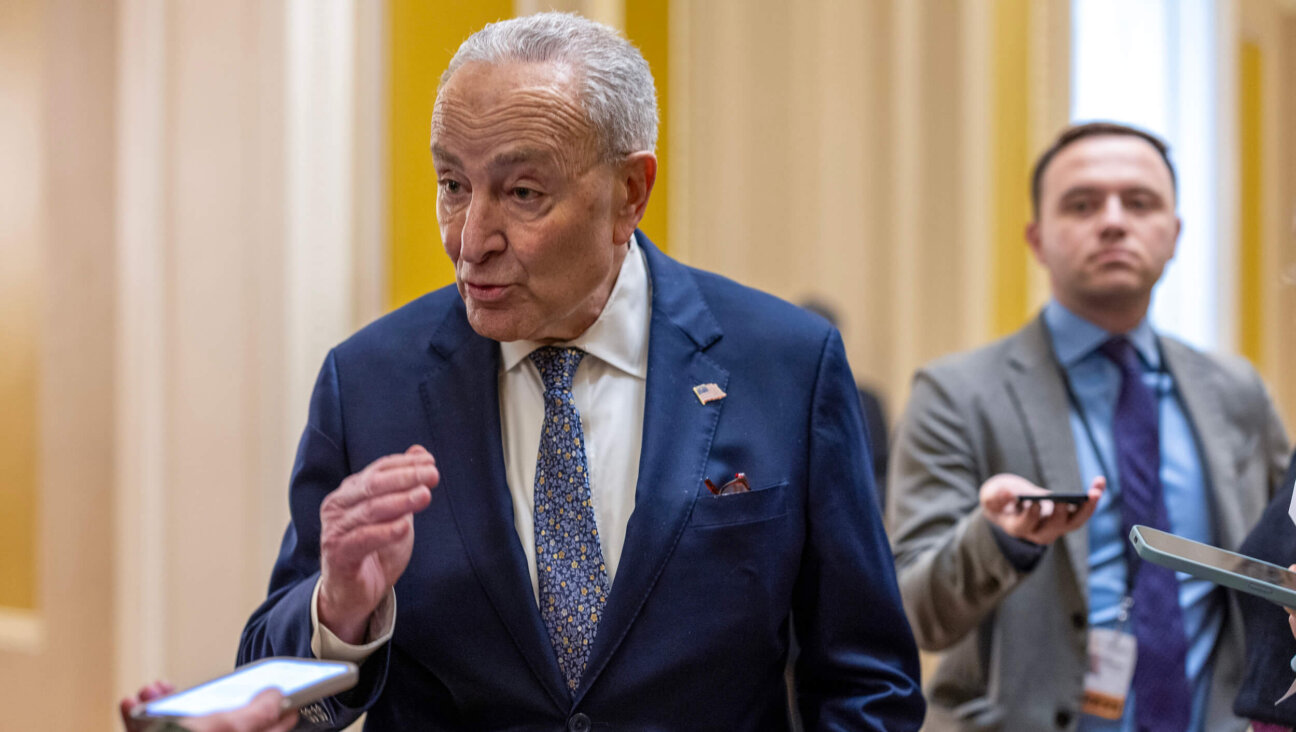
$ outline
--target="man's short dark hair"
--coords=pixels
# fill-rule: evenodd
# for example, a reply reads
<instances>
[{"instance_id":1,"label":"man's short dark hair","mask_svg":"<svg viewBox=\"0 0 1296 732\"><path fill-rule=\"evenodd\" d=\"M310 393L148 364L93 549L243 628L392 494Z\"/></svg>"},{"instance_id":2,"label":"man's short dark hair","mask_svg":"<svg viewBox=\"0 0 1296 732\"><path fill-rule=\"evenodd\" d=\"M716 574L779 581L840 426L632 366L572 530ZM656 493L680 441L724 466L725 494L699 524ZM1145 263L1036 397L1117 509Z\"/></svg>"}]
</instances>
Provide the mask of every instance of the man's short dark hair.
<instances>
[{"instance_id":1,"label":"man's short dark hair","mask_svg":"<svg viewBox=\"0 0 1296 732\"><path fill-rule=\"evenodd\" d=\"M1132 136L1146 141L1159 153L1170 174L1173 189L1177 196L1177 179L1175 169L1169 158L1169 147L1162 139L1144 130L1117 123L1105 121L1096 121L1068 127L1063 130L1056 139L1038 158L1033 169L1031 190L1033 217L1038 220L1039 216L1043 175L1048 165L1057 154L1070 145L1085 138L1100 136Z\"/></svg>"}]
</instances>

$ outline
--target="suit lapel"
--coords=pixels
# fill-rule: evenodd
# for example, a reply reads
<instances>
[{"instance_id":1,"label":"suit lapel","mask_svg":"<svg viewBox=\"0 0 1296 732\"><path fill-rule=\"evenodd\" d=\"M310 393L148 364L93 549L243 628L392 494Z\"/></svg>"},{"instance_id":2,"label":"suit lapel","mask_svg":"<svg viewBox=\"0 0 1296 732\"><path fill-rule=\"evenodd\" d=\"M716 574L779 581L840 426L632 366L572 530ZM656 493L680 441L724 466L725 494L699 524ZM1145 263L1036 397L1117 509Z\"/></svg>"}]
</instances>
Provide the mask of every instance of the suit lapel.
<instances>
[{"instance_id":1,"label":"suit lapel","mask_svg":"<svg viewBox=\"0 0 1296 732\"><path fill-rule=\"evenodd\" d=\"M1025 424L1025 433L1033 449L1042 484L1052 490L1077 490L1075 483L1081 476L1069 418L1070 408L1064 384L1042 320L1037 318L1016 336L1009 354L1008 390L1013 396ZM1069 532L1063 539L1076 580L1081 588L1087 586L1088 560L1087 529Z\"/></svg>"},{"instance_id":2,"label":"suit lapel","mask_svg":"<svg viewBox=\"0 0 1296 732\"><path fill-rule=\"evenodd\" d=\"M440 359L420 388L433 437L431 449L438 459L441 481L438 489L447 497L458 532L474 572L501 619L532 670L561 709L569 709L570 701L533 596L525 556L516 532L512 502L508 489L502 451L498 386L499 352L497 343L473 333L460 303L449 315L433 337L431 348Z\"/></svg>"},{"instance_id":3,"label":"suit lapel","mask_svg":"<svg viewBox=\"0 0 1296 732\"><path fill-rule=\"evenodd\" d=\"M1232 479L1227 471L1233 467L1227 439L1202 439L1202 435L1219 436L1230 434L1231 428L1221 416L1229 412L1221 401L1222 391L1212 382L1211 373L1203 368L1203 361L1179 343L1159 337L1163 358L1176 386L1176 392L1193 431L1207 484L1207 494L1212 505L1217 545L1236 548L1242 541L1250 525L1244 514L1245 506L1241 501L1220 500L1220 491L1231 487Z\"/></svg>"},{"instance_id":4,"label":"suit lapel","mask_svg":"<svg viewBox=\"0 0 1296 732\"><path fill-rule=\"evenodd\" d=\"M622 557L582 682L574 697L577 704L612 657L642 607L682 533L699 486L723 400L702 405L691 389L696 385L713 382L725 390L729 373L705 355L704 349L722 336L720 330L704 301L689 270L661 254L642 234L637 234L647 256L652 286L652 308L642 446L633 513L628 523Z\"/></svg>"}]
</instances>

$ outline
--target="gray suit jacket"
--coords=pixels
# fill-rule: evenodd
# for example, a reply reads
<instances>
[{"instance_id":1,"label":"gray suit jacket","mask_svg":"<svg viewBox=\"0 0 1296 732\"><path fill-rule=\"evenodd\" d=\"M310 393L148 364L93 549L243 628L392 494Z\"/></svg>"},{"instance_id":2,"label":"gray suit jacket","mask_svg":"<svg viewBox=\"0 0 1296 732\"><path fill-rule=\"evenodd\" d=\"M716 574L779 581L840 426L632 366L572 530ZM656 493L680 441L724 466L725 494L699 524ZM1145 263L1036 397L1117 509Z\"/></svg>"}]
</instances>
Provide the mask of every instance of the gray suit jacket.
<instances>
[{"instance_id":1,"label":"gray suit jacket","mask_svg":"<svg viewBox=\"0 0 1296 732\"><path fill-rule=\"evenodd\" d=\"M978 506L979 485L997 473L1015 473L1051 491L1080 490L1080 472L1069 420L1067 394L1042 321L1038 318L1017 333L982 348L938 360L916 373L911 398L893 447L889 486L888 516L905 608L921 648L944 653L928 681L929 715L925 730L1071 730L1078 724L1086 663L1088 531L1076 530L1051 546L1031 572L1019 572L1006 560ZM1206 355L1164 336L1160 343L1188 419L1194 427L1209 484L1210 510L1218 543L1234 550L1258 519L1282 477L1288 446L1286 433L1258 375L1244 360ZM1244 730L1246 723L1231 716L1231 704L1242 674L1243 634L1235 599L1229 598L1225 625L1213 656L1214 674L1206 730Z\"/></svg>"}]
</instances>

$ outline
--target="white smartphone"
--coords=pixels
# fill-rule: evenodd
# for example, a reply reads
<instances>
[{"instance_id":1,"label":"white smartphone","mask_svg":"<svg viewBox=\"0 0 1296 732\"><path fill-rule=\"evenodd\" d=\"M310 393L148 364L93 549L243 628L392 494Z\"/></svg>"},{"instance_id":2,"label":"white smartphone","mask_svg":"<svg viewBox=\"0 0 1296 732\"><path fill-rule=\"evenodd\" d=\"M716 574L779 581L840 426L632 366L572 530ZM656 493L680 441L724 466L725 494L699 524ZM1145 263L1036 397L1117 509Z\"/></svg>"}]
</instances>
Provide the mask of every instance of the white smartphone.
<instances>
[{"instance_id":1,"label":"white smartphone","mask_svg":"<svg viewBox=\"0 0 1296 732\"><path fill-rule=\"evenodd\" d=\"M358 667L353 663L289 657L270 657L240 667L231 673L137 706L131 713L136 718L178 718L202 716L236 709L248 704L259 692L275 687L285 696L284 709L296 709L319 699L350 689L358 682Z\"/></svg>"},{"instance_id":2,"label":"white smartphone","mask_svg":"<svg viewBox=\"0 0 1296 732\"><path fill-rule=\"evenodd\" d=\"M1140 557L1156 564L1244 592L1258 596L1287 607L1296 607L1296 573L1274 564L1137 524L1131 529L1130 539Z\"/></svg>"}]
</instances>

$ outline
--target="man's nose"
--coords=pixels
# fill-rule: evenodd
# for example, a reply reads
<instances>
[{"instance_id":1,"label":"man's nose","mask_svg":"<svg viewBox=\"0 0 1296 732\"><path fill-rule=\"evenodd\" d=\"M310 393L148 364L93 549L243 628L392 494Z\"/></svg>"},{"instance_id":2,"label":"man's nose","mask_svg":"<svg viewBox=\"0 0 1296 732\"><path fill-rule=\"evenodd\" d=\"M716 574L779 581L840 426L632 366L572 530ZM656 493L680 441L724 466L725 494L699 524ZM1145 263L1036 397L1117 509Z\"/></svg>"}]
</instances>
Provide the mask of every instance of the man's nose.
<instances>
[{"instance_id":1,"label":"man's nose","mask_svg":"<svg viewBox=\"0 0 1296 732\"><path fill-rule=\"evenodd\" d=\"M506 240L503 227L503 221L498 203L488 195L480 195L474 194L468 206L461 235L460 259L475 263L480 262L494 252L503 249Z\"/></svg>"},{"instance_id":2,"label":"man's nose","mask_svg":"<svg viewBox=\"0 0 1296 732\"><path fill-rule=\"evenodd\" d=\"M1116 194L1111 194L1104 200L1101 218L1104 236L1119 236L1125 233L1127 222L1124 204L1120 196Z\"/></svg>"}]
</instances>

